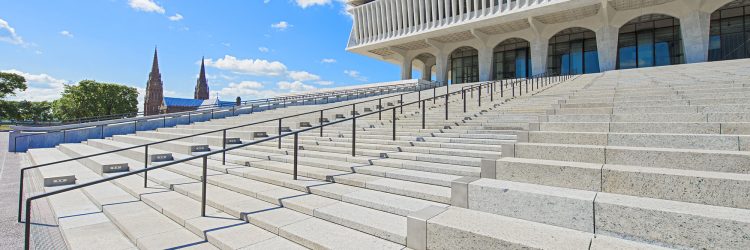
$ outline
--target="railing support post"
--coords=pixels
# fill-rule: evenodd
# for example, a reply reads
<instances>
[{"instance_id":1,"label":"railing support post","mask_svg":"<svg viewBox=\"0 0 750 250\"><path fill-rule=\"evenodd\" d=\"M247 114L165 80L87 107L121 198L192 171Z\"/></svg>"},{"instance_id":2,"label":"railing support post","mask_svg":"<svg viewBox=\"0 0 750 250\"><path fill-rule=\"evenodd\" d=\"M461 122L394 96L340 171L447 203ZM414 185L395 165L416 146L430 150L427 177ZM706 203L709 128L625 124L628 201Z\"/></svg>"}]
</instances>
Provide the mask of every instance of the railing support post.
<instances>
[{"instance_id":1,"label":"railing support post","mask_svg":"<svg viewBox=\"0 0 750 250\"><path fill-rule=\"evenodd\" d=\"M223 130L222 145L222 149L225 150L226 150L227 131L228 130L225 130L227 129ZM223 151L222 154L222 165L226 165L226 151Z\"/></svg>"},{"instance_id":2,"label":"railing support post","mask_svg":"<svg viewBox=\"0 0 750 250\"><path fill-rule=\"evenodd\" d=\"M202 173L202 186L201 207L201 216L204 217L206 216L205 209L206 211L206 197L207 177L207 166L208 156L204 156L203 158Z\"/></svg>"},{"instance_id":3,"label":"railing support post","mask_svg":"<svg viewBox=\"0 0 750 250\"><path fill-rule=\"evenodd\" d=\"M147 145L145 146L144 163L144 169L146 169L148 168L149 156L148 158L149 152L149 146ZM148 172L146 171L144 171L144 188L147 188L148 186Z\"/></svg>"},{"instance_id":4,"label":"railing support post","mask_svg":"<svg viewBox=\"0 0 750 250\"><path fill-rule=\"evenodd\" d=\"M478 85L478 105L480 108L482 103L481 101L482 97L481 99L482 93L482 86L480 85Z\"/></svg>"},{"instance_id":5,"label":"railing support post","mask_svg":"<svg viewBox=\"0 0 750 250\"><path fill-rule=\"evenodd\" d=\"M24 184L23 186L24 180L24 175L25 171L23 169L20 171L19 190L18 209L18 215L17 220L20 224L21 221L23 205L23 198Z\"/></svg>"},{"instance_id":6,"label":"railing support post","mask_svg":"<svg viewBox=\"0 0 750 250\"><path fill-rule=\"evenodd\" d=\"M31 220L31 200L26 200L25 223L24 249L26 250L30 250L30 242Z\"/></svg>"},{"instance_id":7,"label":"railing support post","mask_svg":"<svg viewBox=\"0 0 750 250\"><path fill-rule=\"evenodd\" d=\"M320 116L319 123L322 125L323 125L323 113L325 111L321 110L320 112ZM323 130L324 130L323 126L322 127L321 125L320 132L320 137L323 137Z\"/></svg>"},{"instance_id":8,"label":"railing support post","mask_svg":"<svg viewBox=\"0 0 750 250\"><path fill-rule=\"evenodd\" d=\"M352 121L352 156L355 156L356 154L356 115L354 115ZM352 111L356 110L356 105L353 104L352 107Z\"/></svg>"},{"instance_id":9,"label":"railing support post","mask_svg":"<svg viewBox=\"0 0 750 250\"><path fill-rule=\"evenodd\" d=\"M426 111L425 106L425 100L420 101L422 102L422 121L421 126L422 124L422 129L425 129L425 115Z\"/></svg>"},{"instance_id":10,"label":"railing support post","mask_svg":"<svg viewBox=\"0 0 750 250\"><path fill-rule=\"evenodd\" d=\"M293 153L294 151L293 160L293 176L294 180L297 180L298 178L298 147L299 149L298 142L298 133L294 133L294 148Z\"/></svg>"},{"instance_id":11,"label":"railing support post","mask_svg":"<svg viewBox=\"0 0 750 250\"><path fill-rule=\"evenodd\" d=\"M383 108L382 103L382 99L381 97L378 101L379 105L378 103L378 110L379 120L382 120L382 110ZM354 109L353 114L356 114L356 110L355 111Z\"/></svg>"},{"instance_id":12,"label":"railing support post","mask_svg":"<svg viewBox=\"0 0 750 250\"><path fill-rule=\"evenodd\" d=\"M282 121L281 117L278 121L278 135L281 136L282 132ZM278 149L281 149L282 139L283 138L279 137L278 142Z\"/></svg>"},{"instance_id":13,"label":"railing support post","mask_svg":"<svg viewBox=\"0 0 750 250\"><path fill-rule=\"evenodd\" d=\"M466 104L467 102L466 97L466 93L465 89L462 89L463 108L463 112L465 113L467 112L467 108Z\"/></svg>"},{"instance_id":14,"label":"railing support post","mask_svg":"<svg viewBox=\"0 0 750 250\"><path fill-rule=\"evenodd\" d=\"M449 109L449 95L450 94L446 93L445 98L445 120L448 120L449 112L448 107Z\"/></svg>"},{"instance_id":15,"label":"railing support post","mask_svg":"<svg viewBox=\"0 0 750 250\"><path fill-rule=\"evenodd\" d=\"M394 107L392 110L392 116L393 114L392 121L392 140L395 141L396 141L396 110Z\"/></svg>"},{"instance_id":16,"label":"railing support post","mask_svg":"<svg viewBox=\"0 0 750 250\"><path fill-rule=\"evenodd\" d=\"M400 97L400 114L403 114L403 104L404 106L403 98L403 94L401 94Z\"/></svg>"}]
</instances>

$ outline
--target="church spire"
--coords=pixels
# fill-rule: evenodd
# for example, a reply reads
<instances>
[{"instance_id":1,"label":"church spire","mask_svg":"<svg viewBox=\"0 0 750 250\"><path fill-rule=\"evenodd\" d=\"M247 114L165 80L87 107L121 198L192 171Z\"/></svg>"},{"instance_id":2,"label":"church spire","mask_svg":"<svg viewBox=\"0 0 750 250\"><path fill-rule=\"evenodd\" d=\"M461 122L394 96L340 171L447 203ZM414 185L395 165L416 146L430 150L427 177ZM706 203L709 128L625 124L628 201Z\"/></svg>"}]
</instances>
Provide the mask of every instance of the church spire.
<instances>
[{"instance_id":1,"label":"church spire","mask_svg":"<svg viewBox=\"0 0 750 250\"><path fill-rule=\"evenodd\" d=\"M153 60L152 67L146 87L146 91L144 99L144 111L145 115L153 115L161 113L160 108L162 104L164 96L163 95L163 83L161 79L161 75L159 71L157 50L155 47Z\"/></svg>"},{"instance_id":2,"label":"church spire","mask_svg":"<svg viewBox=\"0 0 750 250\"><path fill-rule=\"evenodd\" d=\"M194 99L198 99L205 100L209 99L209 92L207 80L205 73L205 66L204 62L205 60L206 59L202 58L201 63L200 73L196 84L194 96Z\"/></svg>"}]
</instances>

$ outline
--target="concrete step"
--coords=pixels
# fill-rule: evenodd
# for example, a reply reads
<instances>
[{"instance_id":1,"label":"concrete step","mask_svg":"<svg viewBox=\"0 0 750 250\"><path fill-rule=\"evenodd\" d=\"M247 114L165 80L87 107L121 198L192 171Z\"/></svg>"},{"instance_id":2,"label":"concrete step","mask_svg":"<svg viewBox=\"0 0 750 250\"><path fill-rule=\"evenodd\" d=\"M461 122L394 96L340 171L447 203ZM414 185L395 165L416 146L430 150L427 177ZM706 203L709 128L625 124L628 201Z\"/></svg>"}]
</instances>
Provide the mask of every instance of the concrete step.
<instances>
[{"instance_id":1,"label":"concrete step","mask_svg":"<svg viewBox=\"0 0 750 250\"><path fill-rule=\"evenodd\" d=\"M468 208L518 218L531 220L589 232L595 230L599 234L639 239L639 241L656 242L672 246L693 247L713 247L718 243L723 248L735 248L750 244L750 239L746 239L744 229L750 225L750 210L719 207L680 202L621 195L548 187L537 185L485 179L468 182L467 196ZM720 232L698 225L710 225L727 229Z\"/></svg>"},{"instance_id":2,"label":"concrete step","mask_svg":"<svg viewBox=\"0 0 750 250\"><path fill-rule=\"evenodd\" d=\"M82 164L96 173L100 175L107 173L125 172L129 171L129 167L128 163L119 161L107 155L101 155L99 156L85 158L77 160ZM106 152L106 151L83 144L60 144L57 148L71 158L77 158Z\"/></svg>"},{"instance_id":3,"label":"concrete step","mask_svg":"<svg viewBox=\"0 0 750 250\"><path fill-rule=\"evenodd\" d=\"M681 149L655 148L634 147L574 145L552 144L517 143L514 150L509 146L506 153L504 149L504 156L509 157L513 155L518 158L581 162L605 164L626 165L663 168L734 173L750 174L750 170L745 166L750 166L750 152L723 151L709 150Z\"/></svg>"},{"instance_id":4,"label":"concrete step","mask_svg":"<svg viewBox=\"0 0 750 250\"><path fill-rule=\"evenodd\" d=\"M724 135L702 134L677 134L655 133L611 133L589 132L559 132L537 131L529 131L528 136L529 142L535 143L565 144L611 146L640 147L663 148L694 149L736 151L750 151L750 136Z\"/></svg>"},{"instance_id":5,"label":"concrete step","mask_svg":"<svg viewBox=\"0 0 750 250\"><path fill-rule=\"evenodd\" d=\"M173 151L185 154L191 154L195 152L205 152L210 151L209 145L204 144L199 144L187 142L177 141L162 142L163 140L154 138L150 138L138 136L130 135L117 135L112 137L112 140L117 141L138 145L151 143L155 143L160 142L160 143L149 146L152 148L166 150L173 150Z\"/></svg>"}]
</instances>

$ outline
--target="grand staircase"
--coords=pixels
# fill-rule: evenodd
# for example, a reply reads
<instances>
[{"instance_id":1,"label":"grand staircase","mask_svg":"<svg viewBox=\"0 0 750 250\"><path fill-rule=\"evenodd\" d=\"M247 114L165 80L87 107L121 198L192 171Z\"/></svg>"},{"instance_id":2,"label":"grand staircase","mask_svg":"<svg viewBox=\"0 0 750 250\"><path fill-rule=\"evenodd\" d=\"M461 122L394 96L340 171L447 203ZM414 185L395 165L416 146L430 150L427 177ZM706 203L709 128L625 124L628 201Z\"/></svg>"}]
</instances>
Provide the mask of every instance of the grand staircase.
<instances>
[{"instance_id":1,"label":"grand staircase","mask_svg":"<svg viewBox=\"0 0 750 250\"><path fill-rule=\"evenodd\" d=\"M750 249L750 60L740 60L620 71L577 76L511 97L511 91L526 87L505 85L500 98L500 88L473 90L449 97L446 117L445 99L428 100L423 115L421 104L358 118L355 127L348 121L299 134L297 180L293 180L294 142L291 136L238 149L207 158L206 217L201 216L203 162L199 159L149 171L147 176L135 175L48 197L67 245L70 249L406 249L494 249L527 248L550 249ZM38 169L41 179L75 175L77 184L168 162L279 134L279 123L273 122L228 130L226 141L220 132L153 145L147 152L142 147ZM283 109L72 144L64 144L52 149L31 149L28 154L35 165L160 141L310 111L312 107L292 107ZM281 120L282 134L322 123L319 113ZM351 105L326 111L322 116L329 121L352 117ZM447 91L445 87L402 96L404 104ZM378 101L354 106L360 115L378 110ZM382 108L398 106L401 96L381 100ZM470 87L453 85L450 92ZM352 156L353 133L356 137L356 148ZM68 186L46 187L47 192ZM315 106L322 109L343 103Z\"/></svg>"}]
</instances>

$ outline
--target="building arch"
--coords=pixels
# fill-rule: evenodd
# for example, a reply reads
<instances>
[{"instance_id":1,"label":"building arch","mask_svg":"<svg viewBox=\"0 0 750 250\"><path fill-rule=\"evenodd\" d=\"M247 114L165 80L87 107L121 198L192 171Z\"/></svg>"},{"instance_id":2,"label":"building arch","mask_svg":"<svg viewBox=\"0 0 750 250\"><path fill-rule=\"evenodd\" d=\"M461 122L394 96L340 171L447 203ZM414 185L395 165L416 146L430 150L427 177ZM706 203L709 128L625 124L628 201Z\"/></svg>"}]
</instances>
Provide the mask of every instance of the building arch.
<instances>
[{"instance_id":1,"label":"building arch","mask_svg":"<svg viewBox=\"0 0 750 250\"><path fill-rule=\"evenodd\" d=\"M455 49L449 54L450 78L451 84L457 84L475 82L479 82L479 50L470 46L463 46Z\"/></svg>"},{"instance_id":2,"label":"building arch","mask_svg":"<svg viewBox=\"0 0 750 250\"><path fill-rule=\"evenodd\" d=\"M420 79L428 81L432 81L432 76L433 66L435 66L437 61L437 57L433 54L428 52L423 52L413 57L412 62L416 67L421 73Z\"/></svg>"},{"instance_id":3,"label":"building arch","mask_svg":"<svg viewBox=\"0 0 750 250\"><path fill-rule=\"evenodd\" d=\"M659 14L646 14L632 19L619 28L616 69L626 69L681 64L685 63L684 49L681 32L680 20L674 16Z\"/></svg>"},{"instance_id":4,"label":"building arch","mask_svg":"<svg viewBox=\"0 0 750 250\"><path fill-rule=\"evenodd\" d=\"M549 39L547 67L547 72L555 74L571 74L596 73L600 72L596 37L596 33L590 29L578 27L573 27L562 30L558 32Z\"/></svg>"},{"instance_id":5,"label":"building arch","mask_svg":"<svg viewBox=\"0 0 750 250\"><path fill-rule=\"evenodd\" d=\"M529 76L531 71L530 41L520 38L510 38L502 41L494 46L493 51L492 71L494 72L493 77L494 80L498 80L512 78L524 78Z\"/></svg>"},{"instance_id":6,"label":"building arch","mask_svg":"<svg viewBox=\"0 0 750 250\"><path fill-rule=\"evenodd\" d=\"M730 60L735 59L750 58L750 0L737 0L725 4L711 13L710 20L710 26L708 50L708 61Z\"/></svg>"}]
</instances>

